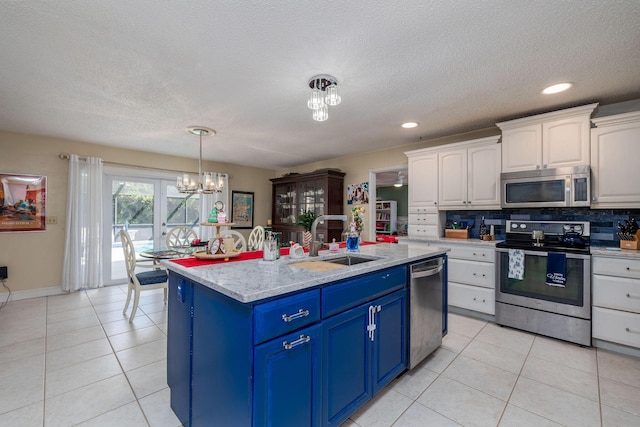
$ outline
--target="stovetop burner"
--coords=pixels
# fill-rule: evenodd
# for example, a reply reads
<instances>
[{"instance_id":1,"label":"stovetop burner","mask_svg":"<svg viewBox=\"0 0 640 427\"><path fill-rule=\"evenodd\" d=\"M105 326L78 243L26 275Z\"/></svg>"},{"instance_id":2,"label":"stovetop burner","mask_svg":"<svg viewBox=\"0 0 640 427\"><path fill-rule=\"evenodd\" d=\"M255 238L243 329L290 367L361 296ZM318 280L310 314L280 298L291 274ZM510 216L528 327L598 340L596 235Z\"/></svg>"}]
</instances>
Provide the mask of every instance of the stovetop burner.
<instances>
[{"instance_id":1,"label":"stovetop burner","mask_svg":"<svg viewBox=\"0 0 640 427\"><path fill-rule=\"evenodd\" d=\"M507 220L506 224L507 228L506 240L497 244L496 247L503 248L535 251L558 252L586 254L590 253L590 226L589 222L535 221L525 221ZM543 239L533 239L532 234L534 230L541 231L545 234ZM542 233L535 233L538 235Z\"/></svg>"}]
</instances>

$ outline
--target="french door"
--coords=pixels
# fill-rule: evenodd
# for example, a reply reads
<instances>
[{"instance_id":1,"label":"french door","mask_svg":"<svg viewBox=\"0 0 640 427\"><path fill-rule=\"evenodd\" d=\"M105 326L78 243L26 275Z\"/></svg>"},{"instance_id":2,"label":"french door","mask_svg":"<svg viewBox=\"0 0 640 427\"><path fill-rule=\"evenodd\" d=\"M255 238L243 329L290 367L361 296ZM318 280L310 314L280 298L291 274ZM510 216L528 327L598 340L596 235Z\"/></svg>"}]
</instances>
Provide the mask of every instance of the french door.
<instances>
[{"instance_id":1,"label":"french door","mask_svg":"<svg viewBox=\"0 0 640 427\"><path fill-rule=\"evenodd\" d=\"M184 225L193 227L196 234L200 237L200 196L196 194L184 194L177 192L174 179L128 175L121 172L116 174L105 173L103 193L105 198L103 216L104 220L104 272L105 284L116 284L126 281L126 275L122 245L119 234L121 229L127 230L132 239L137 254L150 250L159 250L166 247L165 238L168 231L175 226Z\"/></svg>"}]
</instances>

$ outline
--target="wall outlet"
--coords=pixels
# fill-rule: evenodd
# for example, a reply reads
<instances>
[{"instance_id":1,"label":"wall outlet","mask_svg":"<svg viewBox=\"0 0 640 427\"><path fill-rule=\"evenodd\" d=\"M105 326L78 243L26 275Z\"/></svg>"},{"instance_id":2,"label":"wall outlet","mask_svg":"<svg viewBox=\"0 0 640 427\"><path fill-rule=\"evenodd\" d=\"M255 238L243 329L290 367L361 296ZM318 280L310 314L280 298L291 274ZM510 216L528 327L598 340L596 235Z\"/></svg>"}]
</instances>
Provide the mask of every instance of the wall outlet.
<instances>
[{"instance_id":1,"label":"wall outlet","mask_svg":"<svg viewBox=\"0 0 640 427\"><path fill-rule=\"evenodd\" d=\"M1 267L0 268L0 280L3 280L8 278L8 268L7 266L3 266Z\"/></svg>"},{"instance_id":2,"label":"wall outlet","mask_svg":"<svg viewBox=\"0 0 640 427\"><path fill-rule=\"evenodd\" d=\"M57 216L47 216L46 219L46 224L56 225L58 223L57 218Z\"/></svg>"}]
</instances>

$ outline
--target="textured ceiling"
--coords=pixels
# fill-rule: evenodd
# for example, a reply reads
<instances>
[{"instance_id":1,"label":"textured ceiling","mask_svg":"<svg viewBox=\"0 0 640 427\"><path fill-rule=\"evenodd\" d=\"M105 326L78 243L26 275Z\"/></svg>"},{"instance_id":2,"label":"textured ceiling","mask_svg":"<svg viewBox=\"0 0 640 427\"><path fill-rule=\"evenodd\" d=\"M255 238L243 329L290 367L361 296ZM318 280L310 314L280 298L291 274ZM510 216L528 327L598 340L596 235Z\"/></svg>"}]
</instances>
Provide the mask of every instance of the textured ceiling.
<instances>
[{"instance_id":1,"label":"textured ceiling","mask_svg":"<svg viewBox=\"0 0 640 427\"><path fill-rule=\"evenodd\" d=\"M188 125L204 125L218 130L216 137L205 139L205 159L276 169L353 153L409 144L419 140L493 126L494 122L589 102L609 103L640 97L640 1L471 0L391 1L367 2L350 1L282 0L241 1L219 0L162 1L158 0L18 1L0 1L0 129L190 157L198 156L198 139L184 131ZM343 104L330 108L328 122L314 122L306 105L308 78L324 72L338 78ZM570 91L552 96L540 95L543 86L567 80L576 85ZM420 127L409 131L398 126L408 120L419 121Z\"/></svg>"}]
</instances>

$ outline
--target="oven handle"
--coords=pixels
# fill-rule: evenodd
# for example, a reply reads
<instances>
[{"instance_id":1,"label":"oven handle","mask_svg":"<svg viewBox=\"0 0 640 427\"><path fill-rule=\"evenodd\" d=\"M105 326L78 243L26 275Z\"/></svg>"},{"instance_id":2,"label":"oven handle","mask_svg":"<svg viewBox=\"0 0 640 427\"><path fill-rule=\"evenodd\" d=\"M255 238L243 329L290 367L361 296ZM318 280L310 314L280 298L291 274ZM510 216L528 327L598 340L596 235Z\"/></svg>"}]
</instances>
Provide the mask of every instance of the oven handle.
<instances>
[{"instance_id":1,"label":"oven handle","mask_svg":"<svg viewBox=\"0 0 640 427\"><path fill-rule=\"evenodd\" d=\"M565 253L567 259L578 259L589 260L591 257L591 255L585 255L570 253ZM542 251L533 251L523 250L525 255L538 256L547 257L548 252ZM509 249L507 248L496 248L496 252L508 253ZM557 253L563 253L562 251Z\"/></svg>"}]
</instances>

